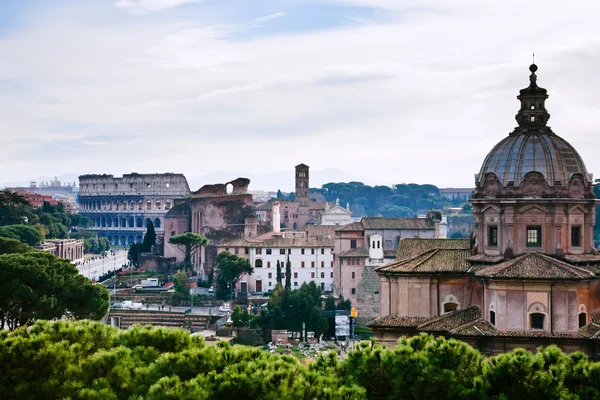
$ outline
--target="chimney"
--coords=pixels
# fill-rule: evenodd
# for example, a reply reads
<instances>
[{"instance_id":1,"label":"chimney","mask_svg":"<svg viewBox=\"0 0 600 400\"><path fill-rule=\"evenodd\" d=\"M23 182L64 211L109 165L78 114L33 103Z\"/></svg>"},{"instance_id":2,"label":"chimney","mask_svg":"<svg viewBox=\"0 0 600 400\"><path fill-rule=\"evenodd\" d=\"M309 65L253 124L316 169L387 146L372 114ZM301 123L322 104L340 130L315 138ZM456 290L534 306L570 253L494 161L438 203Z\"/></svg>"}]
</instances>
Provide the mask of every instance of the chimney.
<instances>
[{"instance_id":1,"label":"chimney","mask_svg":"<svg viewBox=\"0 0 600 400\"><path fill-rule=\"evenodd\" d=\"M280 203L276 201L272 203L272 214L273 232L278 233L280 232L280 216L279 209Z\"/></svg>"}]
</instances>

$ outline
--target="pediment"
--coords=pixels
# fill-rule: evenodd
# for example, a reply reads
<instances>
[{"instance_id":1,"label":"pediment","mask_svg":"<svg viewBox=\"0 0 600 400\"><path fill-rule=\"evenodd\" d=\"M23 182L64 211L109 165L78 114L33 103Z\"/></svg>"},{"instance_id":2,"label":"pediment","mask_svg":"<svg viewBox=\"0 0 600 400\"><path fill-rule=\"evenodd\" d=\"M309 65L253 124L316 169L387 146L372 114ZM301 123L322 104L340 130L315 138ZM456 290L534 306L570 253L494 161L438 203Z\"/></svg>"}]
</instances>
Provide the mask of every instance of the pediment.
<instances>
[{"instance_id":1,"label":"pediment","mask_svg":"<svg viewBox=\"0 0 600 400\"><path fill-rule=\"evenodd\" d=\"M490 204L490 205L485 206L482 210L483 213L485 213L489 211L494 211L499 214L501 213L501 209L499 207Z\"/></svg>"},{"instance_id":2,"label":"pediment","mask_svg":"<svg viewBox=\"0 0 600 400\"><path fill-rule=\"evenodd\" d=\"M536 204L532 204L524 207L519 210L519 214L525 213L528 212L533 212L538 211L541 213L547 214L549 211L548 209L542 206Z\"/></svg>"},{"instance_id":3,"label":"pediment","mask_svg":"<svg viewBox=\"0 0 600 400\"><path fill-rule=\"evenodd\" d=\"M579 205L575 205L569 209L569 213L571 214L575 213L580 212L584 214L587 214L588 212L585 208Z\"/></svg>"}]
</instances>

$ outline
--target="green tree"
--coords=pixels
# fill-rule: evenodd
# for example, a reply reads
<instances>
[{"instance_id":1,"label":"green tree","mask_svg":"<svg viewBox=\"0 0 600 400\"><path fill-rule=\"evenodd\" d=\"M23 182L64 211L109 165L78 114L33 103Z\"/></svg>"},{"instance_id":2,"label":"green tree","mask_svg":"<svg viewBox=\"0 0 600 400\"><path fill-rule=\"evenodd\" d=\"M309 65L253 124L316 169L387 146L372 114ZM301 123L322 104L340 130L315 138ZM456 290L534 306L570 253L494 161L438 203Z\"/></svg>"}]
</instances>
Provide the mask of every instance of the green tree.
<instances>
[{"instance_id":1,"label":"green tree","mask_svg":"<svg viewBox=\"0 0 600 400\"><path fill-rule=\"evenodd\" d=\"M282 271L281 267L280 262L281 261L277 260L276 267L276 283L281 285L282 283Z\"/></svg>"},{"instance_id":2,"label":"green tree","mask_svg":"<svg viewBox=\"0 0 600 400\"><path fill-rule=\"evenodd\" d=\"M78 319L82 318L101 319L108 312L109 298L108 290L103 286L92 284L87 278L81 275L75 267L67 260L60 259L50 254L42 252L30 252L19 254L6 254L0 256L0 329L14 329L20 326L29 324L38 319L49 319L66 317Z\"/></svg>"},{"instance_id":3,"label":"green tree","mask_svg":"<svg viewBox=\"0 0 600 400\"><path fill-rule=\"evenodd\" d=\"M139 257L138 259L139 254L143 253L143 244L141 243L134 243L130 245L128 252L128 259L133 265L138 266L139 264Z\"/></svg>"},{"instance_id":4,"label":"green tree","mask_svg":"<svg viewBox=\"0 0 600 400\"><path fill-rule=\"evenodd\" d=\"M0 191L0 226L9 225L22 224L32 219L33 213L31 204L25 197L13 192L6 190Z\"/></svg>"},{"instance_id":5,"label":"green tree","mask_svg":"<svg viewBox=\"0 0 600 400\"><path fill-rule=\"evenodd\" d=\"M335 300L332 296L328 296L325 300L325 307L324 305L325 310L334 310L336 309L336 305Z\"/></svg>"},{"instance_id":6,"label":"green tree","mask_svg":"<svg viewBox=\"0 0 600 400\"><path fill-rule=\"evenodd\" d=\"M290 291L291 289L291 274L292 276L291 267L291 263L289 260L289 256L286 264L285 281L285 287L286 291Z\"/></svg>"},{"instance_id":7,"label":"green tree","mask_svg":"<svg viewBox=\"0 0 600 400\"><path fill-rule=\"evenodd\" d=\"M188 232L186 233L172 236L169 240L169 244L177 245L185 254L184 268L189 269L192 267L192 258L195 253L199 248L207 243L207 239L203 236L195 233Z\"/></svg>"},{"instance_id":8,"label":"green tree","mask_svg":"<svg viewBox=\"0 0 600 400\"><path fill-rule=\"evenodd\" d=\"M222 298L227 296L227 295L236 285L243 274L250 274L254 271L249 260L230 253L226 251L219 254L216 259L217 281L218 287L217 296Z\"/></svg>"},{"instance_id":9,"label":"green tree","mask_svg":"<svg viewBox=\"0 0 600 400\"><path fill-rule=\"evenodd\" d=\"M178 272L174 274L173 278L174 286L175 291L184 295L188 295L189 293L189 289L186 283L187 283L187 275L183 270L179 270Z\"/></svg>"},{"instance_id":10,"label":"green tree","mask_svg":"<svg viewBox=\"0 0 600 400\"><path fill-rule=\"evenodd\" d=\"M151 252L153 247L156 245L156 235L154 225L151 220L148 223L146 232L143 239L143 252Z\"/></svg>"},{"instance_id":11,"label":"green tree","mask_svg":"<svg viewBox=\"0 0 600 400\"><path fill-rule=\"evenodd\" d=\"M323 313L321 309L316 306L312 308L309 316L309 320L307 325L307 329L314 332L315 337L320 339L320 336L328 333L329 327L328 320Z\"/></svg>"},{"instance_id":12,"label":"green tree","mask_svg":"<svg viewBox=\"0 0 600 400\"><path fill-rule=\"evenodd\" d=\"M20 240L7 238L0 236L0 255L4 254L21 253L26 253L34 250L29 246L18 241Z\"/></svg>"},{"instance_id":13,"label":"green tree","mask_svg":"<svg viewBox=\"0 0 600 400\"><path fill-rule=\"evenodd\" d=\"M233 310L232 309L231 318L234 327L240 327L244 325L243 323L242 316L242 310L240 306L238 305L239 306L235 306Z\"/></svg>"},{"instance_id":14,"label":"green tree","mask_svg":"<svg viewBox=\"0 0 600 400\"><path fill-rule=\"evenodd\" d=\"M0 235L2 235L2 231L7 230L13 232L19 239L23 243L27 244L31 246L36 246L40 244L44 238L41 232L32 226L24 225L20 224L18 225L12 225L8 226L0 227Z\"/></svg>"}]
</instances>

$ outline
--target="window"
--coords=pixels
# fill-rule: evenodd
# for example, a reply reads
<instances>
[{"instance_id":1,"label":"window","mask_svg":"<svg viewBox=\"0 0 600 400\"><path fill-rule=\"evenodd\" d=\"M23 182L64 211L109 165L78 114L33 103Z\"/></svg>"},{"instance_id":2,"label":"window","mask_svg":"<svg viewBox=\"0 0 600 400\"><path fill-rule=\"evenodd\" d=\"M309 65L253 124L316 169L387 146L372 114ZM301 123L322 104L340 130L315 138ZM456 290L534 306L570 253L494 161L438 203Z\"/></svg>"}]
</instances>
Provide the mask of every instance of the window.
<instances>
[{"instance_id":1,"label":"window","mask_svg":"<svg viewBox=\"0 0 600 400\"><path fill-rule=\"evenodd\" d=\"M323 272L321 272L320 276L321 274L321 278L325 278L325 273Z\"/></svg>"},{"instance_id":2,"label":"window","mask_svg":"<svg viewBox=\"0 0 600 400\"><path fill-rule=\"evenodd\" d=\"M456 303L450 302L443 304L443 313L448 313L454 311L456 311L458 308L458 304Z\"/></svg>"},{"instance_id":3,"label":"window","mask_svg":"<svg viewBox=\"0 0 600 400\"><path fill-rule=\"evenodd\" d=\"M311 261L311 268L315 268L315 261Z\"/></svg>"},{"instance_id":4,"label":"window","mask_svg":"<svg viewBox=\"0 0 600 400\"><path fill-rule=\"evenodd\" d=\"M494 311L490 311L490 323L493 325L497 324L496 323L496 316Z\"/></svg>"},{"instance_id":5,"label":"window","mask_svg":"<svg viewBox=\"0 0 600 400\"><path fill-rule=\"evenodd\" d=\"M489 226L488 231L488 246L493 247L497 247L498 245L498 227L496 226Z\"/></svg>"},{"instance_id":6,"label":"window","mask_svg":"<svg viewBox=\"0 0 600 400\"><path fill-rule=\"evenodd\" d=\"M321 268L324 268L324 261L321 261Z\"/></svg>"},{"instance_id":7,"label":"window","mask_svg":"<svg viewBox=\"0 0 600 400\"><path fill-rule=\"evenodd\" d=\"M315 277L315 272L311 272L311 279L314 279Z\"/></svg>"},{"instance_id":8,"label":"window","mask_svg":"<svg viewBox=\"0 0 600 400\"><path fill-rule=\"evenodd\" d=\"M298 286L298 282L294 282L294 286L297 287Z\"/></svg>"},{"instance_id":9,"label":"window","mask_svg":"<svg viewBox=\"0 0 600 400\"><path fill-rule=\"evenodd\" d=\"M268 273L268 278L271 279L272 279L272 273Z\"/></svg>"},{"instance_id":10,"label":"window","mask_svg":"<svg viewBox=\"0 0 600 400\"><path fill-rule=\"evenodd\" d=\"M269 282L269 287L273 286L272 285L272 282Z\"/></svg>"},{"instance_id":11,"label":"window","mask_svg":"<svg viewBox=\"0 0 600 400\"><path fill-rule=\"evenodd\" d=\"M304 255L305 254L305 250L303 247L301 250L301 254Z\"/></svg>"},{"instance_id":12,"label":"window","mask_svg":"<svg viewBox=\"0 0 600 400\"><path fill-rule=\"evenodd\" d=\"M271 265L270 261L267 261L267 268L270 268L271 266Z\"/></svg>"},{"instance_id":13,"label":"window","mask_svg":"<svg viewBox=\"0 0 600 400\"><path fill-rule=\"evenodd\" d=\"M262 248L256 248L256 254L262 254Z\"/></svg>"},{"instance_id":14,"label":"window","mask_svg":"<svg viewBox=\"0 0 600 400\"><path fill-rule=\"evenodd\" d=\"M542 239L542 231L540 226L532 227L528 226L527 229L527 233L526 237L527 241L527 247L541 247Z\"/></svg>"},{"instance_id":15,"label":"window","mask_svg":"<svg viewBox=\"0 0 600 400\"><path fill-rule=\"evenodd\" d=\"M291 249L292 248L288 249L288 255L291 254Z\"/></svg>"},{"instance_id":16,"label":"window","mask_svg":"<svg viewBox=\"0 0 600 400\"><path fill-rule=\"evenodd\" d=\"M531 313L530 316L531 325L531 329L544 329L544 323L545 315L540 313Z\"/></svg>"},{"instance_id":17,"label":"window","mask_svg":"<svg viewBox=\"0 0 600 400\"><path fill-rule=\"evenodd\" d=\"M311 250L311 254L314 255L315 254L315 250L313 247Z\"/></svg>"},{"instance_id":18,"label":"window","mask_svg":"<svg viewBox=\"0 0 600 400\"><path fill-rule=\"evenodd\" d=\"M352 272L351 276L352 274L352 279L355 279L355 272Z\"/></svg>"},{"instance_id":19,"label":"window","mask_svg":"<svg viewBox=\"0 0 600 400\"><path fill-rule=\"evenodd\" d=\"M258 258L255 262L255 268L262 268L263 266L263 260L259 259Z\"/></svg>"},{"instance_id":20,"label":"window","mask_svg":"<svg viewBox=\"0 0 600 400\"><path fill-rule=\"evenodd\" d=\"M354 295L356 294L356 288L352 288L351 290L351 294Z\"/></svg>"},{"instance_id":21,"label":"window","mask_svg":"<svg viewBox=\"0 0 600 400\"><path fill-rule=\"evenodd\" d=\"M245 255L249 254L249 248L245 248L244 250L244 254L247 254Z\"/></svg>"},{"instance_id":22,"label":"window","mask_svg":"<svg viewBox=\"0 0 600 400\"><path fill-rule=\"evenodd\" d=\"M303 260L301 263L301 268L304 268L305 267L305 263Z\"/></svg>"},{"instance_id":23,"label":"window","mask_svg":"<svg viewBox=\"0 0 600 400\"><path fill-rule=\"evenodd\" d=\"M297 279L298 277L298 273L296 272L294 272L294 279Z\"/></svg>"},{"instance_id":24,"label":"window","mask_svg":"<svg viewBox=\"0 0 600 400\"><path fill-rule=\"evenodd\" d=\"M331 268L333 268L334 264L333 260L332 262L331 260Z\"/></svg>"},{"instance_id":25,"label":"window","mask_svg":"<svg viewBox=\"0 0 600 400\"><path fill-rule=\"evenodd\" d=\"M350 247L351 249L355 249L357 247L357 243L355 239L352 239L350 242Z\"/></svg>"},{"instance_id":26,"label":"window","mask_svg":"<svg viewBox=\"0 0 600 400\"><path fill-rule=\"evenodd\" d=\"M581 227L579 226L572 226L571 229L571 247L580 247L581 245Z\"/></svg>"},{"instance_id":27,"label":"window","mask_svg":"<svg viewBox=\"0 0 600 400\"><path fill-rule=\"evenodd\" d=\"M331 278L335 277L333 276L333 272L331 272L330 275Z\"/></svg>"},{"instance_id":28,"label":"window","mask_svg":"<svg viewBox=\"0 0 600 400\"><path fill-rule=\"evenodd\" d=\"M239 248L236 247L234 250L234 252L237 256L239 253Z\"/></svg>"},{"instance_id":29,"label":"window","mask_svg":"<svg viewBox=\"0 0 600 400\"><path fill-rule=\"evenodd\" d=\"M325 250L323 247L321 250L321 254L324 255L325 254Z\"/></svg>"},{"instance_id":30,"label":"window","mask_svg":"<svg viewBox=\"0 0 600 400\"><path fill-rule=\"evenodd\" d=\"M285 255L285 249L280 249L280 255Z\"/></svg>"},{"instance_id":31,"label":"window","mask_svg":"<svg viewBox=\"0 0 600 400\"><path fill-rule=\"evenodd\" d=\"M267 255L271 255L272 253L272 249L266 249L266 253Z\"/></svg>"},{"instance_id":32,"label":"window","mask_svg":"<svg viewBox=\"0 0 600 400\"><path fill-rule=\"evenodd\" d=\"M581 313L579 313L578 316L579 328L581 328L587 324L587 314L583 312Z\"/></svg>"}]
</instances>

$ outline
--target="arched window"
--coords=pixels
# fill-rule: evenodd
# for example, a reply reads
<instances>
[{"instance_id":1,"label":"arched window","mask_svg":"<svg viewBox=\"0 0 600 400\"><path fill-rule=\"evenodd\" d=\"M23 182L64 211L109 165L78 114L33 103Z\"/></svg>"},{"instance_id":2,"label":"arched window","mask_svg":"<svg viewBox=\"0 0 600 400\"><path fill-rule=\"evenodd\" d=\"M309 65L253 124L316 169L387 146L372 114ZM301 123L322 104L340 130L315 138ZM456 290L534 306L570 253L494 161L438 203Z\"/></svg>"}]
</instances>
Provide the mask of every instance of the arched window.
<instances>
[{"instance_id":1,"label":"arched window","mask_svg":"<svg viewBox=\"0 0 600 400\"><path fill-rule=\"evenodd\" d=\"M160 210L161 208L161 203L160 201L156 201L155 204L155 208L156 210Z\"/></svg>"},{"instance_id":2,"label":"arched window","mask_svg":"<svg viewBox=\"0 0 600 400\"><path fill-rule=\"evenodd\" d=\"M159 218L155 218L154 223L155 228L160 229L161 227L161 220Z\"/></svg>"},{"instance_id":3,"label":"arched window","mask_svg":"<svg viewBox=\"0 0 600 400\"><path fill-rule=\"evenodd\" d=\"M263 261L262 259L258 259L256 260L255 261L255 268L262 268L263 266Z\"/></svg>"},{"instance_id":4,"label":"arched window","mask_svg":"<svg viewBox=\"0 0 600 400\"><path fill-rule=\"evenodd\" d=\"M151 210L152 206L151 202L149 201L147 201L146 204L146 210Z\"/></svg>"},{"instance_id":5,"label":"arched window","mask_svg":"<svg viewBox=\"0 0 600 400\"><path fill-rule=\"evenodd\" d=\"M490 322L493 326L494 325L496 324L496 315L495 311L490 310Z\"/></svg>"},{"instance_id":6,"label":"arched window","mask_svg":"<svg viewBox=\"0 0 600 400\"><path fill-rule=\"evenodd\" d=\"M444 314L447 313L460 309L460 305L455 295L449 295L447 296L446 296L443 303L442 304L442 309Z\"/></svg>"},{"instance_id":7,"label":"arched window","mask_svg":"<svg viewBox=\"0 0 600 400\"><path fill-rule=\"evenodd\" d=\"M454 303L450 302L449 303L445 303L443 307L443 312L444 314L447 313L454 311L456 311L458 308L458 303Z\"/></svg>"},{"instance_id":8,"label":"arched window","mask_svg":"<svg viewBox=\"0 0 600 400\"><path fill-rule=\"evenodd\" d=\"M545 329L545 322L546 324L545 318L547 314L547 309L545 305L539 302L535 302L530 305L528 309L528 313L529 325L530 329L534 329L541 330Z\"/></svg>"},{"instance_id":9,"label":"arched window","mask_svg":"<svg viewBox=\"0 0 600 400\"><path fill-rule=\"evenodd\" d=\"M143 204L141 200L138 202L138 209L139 211L143 210Z\"/></svg>"}]
</instances>

